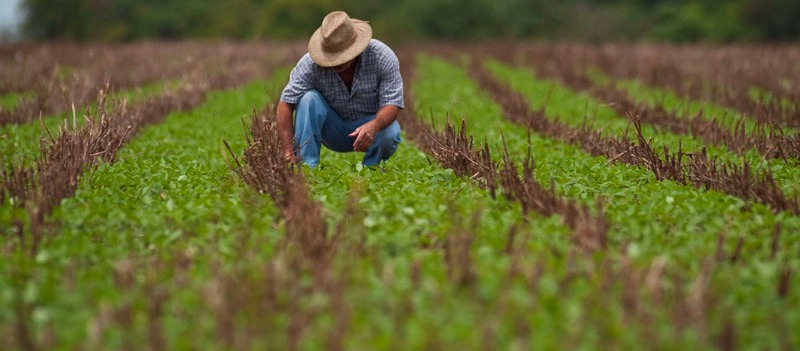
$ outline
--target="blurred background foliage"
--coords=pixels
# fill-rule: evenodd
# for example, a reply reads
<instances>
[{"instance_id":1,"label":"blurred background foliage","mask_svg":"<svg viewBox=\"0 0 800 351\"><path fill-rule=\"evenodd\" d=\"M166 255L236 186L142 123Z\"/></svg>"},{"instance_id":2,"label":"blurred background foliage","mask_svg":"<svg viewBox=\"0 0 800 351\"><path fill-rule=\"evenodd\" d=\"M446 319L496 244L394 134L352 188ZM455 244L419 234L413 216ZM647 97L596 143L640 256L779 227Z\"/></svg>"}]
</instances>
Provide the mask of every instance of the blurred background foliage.
<instances>
[{"instance_id":1,"label":"blurred background foliage","mask_svg":"<svg viewBox=\"0 0 800 351\"><path fill-rule=\"evenodd\" d=\"M635 41L706 42L721 43L741 41L797 42L800 37L800 1L795 0L459 0L23 0L22 6L25 14L21 31L25 38L37 40L65 39L70 40L128 41L147 38L172 39L305 39L315 30L326 13L339 9L347 11L352 17L369 20L378 38L395 41L410 40L446 40L525 39L596 41Z\"/></svg>"}]
</instances>

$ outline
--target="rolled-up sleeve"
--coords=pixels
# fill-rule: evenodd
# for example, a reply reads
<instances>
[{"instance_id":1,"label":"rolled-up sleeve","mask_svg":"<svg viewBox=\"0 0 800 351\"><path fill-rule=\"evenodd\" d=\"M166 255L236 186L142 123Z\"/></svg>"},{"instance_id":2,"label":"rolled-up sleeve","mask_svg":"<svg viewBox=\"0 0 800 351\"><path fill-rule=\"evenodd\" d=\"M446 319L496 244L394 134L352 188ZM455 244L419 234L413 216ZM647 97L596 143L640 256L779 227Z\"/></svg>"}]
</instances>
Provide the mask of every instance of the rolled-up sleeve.
<instances>
[{"instance_id":1,"label":"rolled-up sleeve","mask_svg":"<svg viewBox=\"0 0 800 351\"><path fill-rule=\"evenodd\" d=\"M291 72L289 82L283 90L280 99L282 101L291 104L297 104L302 95L313 89L313 83L315 71L313 62L308 53L300 59L298 63Z\"/></svg>"},{"instance_id":2,"label":"rolled-up sleeve","mask_svg":"<svg viewBox=\"0 0 800 351\"><path fill-rule=\"evenodd\" d=\"M396 106L400 108L404 108L403 88L403 80L400 72L399 61L397 57L390 49L379 57L380 76L381 76L379 88L379 107L390 105Z\"/></svg>"}]
</instances>

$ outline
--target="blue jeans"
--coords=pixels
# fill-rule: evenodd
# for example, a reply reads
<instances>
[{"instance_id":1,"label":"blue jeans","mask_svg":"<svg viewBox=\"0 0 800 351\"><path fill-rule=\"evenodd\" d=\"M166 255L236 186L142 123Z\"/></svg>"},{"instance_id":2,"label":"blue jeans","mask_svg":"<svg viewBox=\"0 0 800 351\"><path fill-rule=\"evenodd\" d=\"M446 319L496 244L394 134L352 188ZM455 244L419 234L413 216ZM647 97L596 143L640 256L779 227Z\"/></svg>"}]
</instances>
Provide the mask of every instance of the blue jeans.
<instances>
[{"instance_id":1,"label":"blue jeans","mask_svg":"<svg viewBox=\"0 0 800 351\"><path fill-rule=\"evenodd\" d=\"M327 103L322 95L318 91L312 90L303 95L298 102L296 109L294 133L295 147L298 158L311 167L316 167L319 163L321 145L325 145L328 149L338 152L349 152L354 151L353 146L356 138L347 136L360 126L375 118L374 114L350 121L342 119ZM396 150L401 141L399 124L395 120L392 124L377 133L372 143L367 149L362 162L366 166L372 166L389 159Z\"/></svg>"}]
</instances>

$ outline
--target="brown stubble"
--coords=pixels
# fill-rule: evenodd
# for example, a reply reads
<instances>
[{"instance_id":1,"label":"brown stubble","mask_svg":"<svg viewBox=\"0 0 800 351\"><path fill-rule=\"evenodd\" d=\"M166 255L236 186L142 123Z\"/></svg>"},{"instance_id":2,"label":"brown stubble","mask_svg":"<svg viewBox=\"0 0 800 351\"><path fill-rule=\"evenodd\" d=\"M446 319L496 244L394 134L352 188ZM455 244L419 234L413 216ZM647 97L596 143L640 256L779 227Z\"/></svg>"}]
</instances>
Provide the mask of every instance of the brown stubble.
<instances>
[{"instance_id":1,"label":"brown stubble","mask_svg":"<svg viewBox=\"0 0 800 351\"><path fill-rule=\"evenodd\" d=\"M13 197L17 207L26 209L29 215L28 223L32 235L31 252L35 252L42 235L45 218L62 199L72 196L79 183L79 178L92 172L101 162L110 163L115 161L117 151L123 146L142 128L149 125L160 123L169 113L188 110L201 104L210 91L231 88L255 78L266 77L275 65L285 63L292 46L268 55L269 59L261 64L244 64L230 72L222 72L219 67L205 66L188 74L185 81L176 89L168 89L133 104L128 104L127 100L106 101L112 86L107 82L98 92L96 108L90 109L81 117L74 110L70 120L66 120L55 136L49 131L44 131L40 156L33 169L24 167L12 160L6 164L2 173L3 179L0 190L4 199ZM247 63L247 53L234 51L225 53L226 60L237 58ZM86 121L83 126L77 127L77 118L82 118ZM263 56L248 58L258 62ZM20 221L16 227L23 228Z\"/></svg>"},{"instance_id":2,"label":"brown stubble","mask_svg":"<svg viewBox=\"0 0 800 351\"><path fill-rule=\"evenodd\" d=\"M575 242L577 246L590 251L605 248L609 226L600 208L594 215L587 206L582 206L557 194L553 185L546 187L540 184L534 177L534 161L530 154L523 162L522 176L504 143L502 168L493 162L489 150L488 143L484 143L482 147L475 147L472 138L467 132L466 120L462 120L461 128L457 133L455 129L447 120L442 133L437 131L420 121L413 110L405 109L402 119L404 129L409 136L423 151L432 156L444 166L453 169L458 175L475 179L494 196L497 188L501 188L504 195L510 199L520 203L525 214L532 211L544 216L558 214L564 217L566 224L575 231ZM412 84L414 75L413 68L415 60L410 53L401 54L401 67L407 80L406 89L406 101L409 106L414 106L409 88ZM457 57L455 49L439 47L434 52L451 58ZM519 99L512 99L505 102L527 110L527 103ZM532 123L538 123L549 128L550 124L541 124L542 120L526 119ZM535 129L530 123L527 127ZM525 115L515 115L521 117Z\"/></svg>"},{"instance_id":3,"label":"brown stubble","mask_svg":"<svg viewBox=\"0 0 800 351\"><path fill-rule=\"evenodd\" d=\"M187 110L199 105L211 90L232 88L253 79L266 77L277 64L285 64L296 48L289 45L273 51L265 51L253 57L235 47L223 51L227 58L225 64L232 65L231 60L265 60L238 65L231 71L222 70L222 66L202 65L190 72L177 89L169 89L131 104L124 100L110 102L105 98L111 89L108 83L98 90L97 107L79 117L76 110L55 135L49 131L44 131L40 156L33 166L26 167L18 160L3 160L2 179L0 193L4 204L13 204L16 212L22 211L24 216L14 215L11 224L16 237L4 243L4 254L10 256L12 251L23 250L30 257L34 257L50 232L49 212L65 198L73 195L82 178L90 176L101 163L113 163L116 159L116 153L143 127L161 122L170 112ZM162 281L152 283L144 293L152 299L153 304L149 305L146 317L151 321L149 337L151 348L164 349L164 339L159 325L166 297ZM47 337L40 342L30 335L30 319L34 306L21 304L16 320L17 330L15 343L26 349L47 348ZM99 336L109 323L125 327L132 310L126 311L124 306L115 309L113 321L105 316L103 307L92 330ZM25 272L12 272L20 280L27 280ZM220 48L203 45L210 55ZM85 122L80 128L76 122L77 118L83 118Z\"/></svg>"},{"instance_id":4,"label":"brown stubble","mask_svg":"<svg viewBox=\"0 0 800 351\"><path fill-rule=\"evenodd\" d=\"M361 256L344 256L339 259L343 250L351 249L351 253L365 253L362 238L344 238L348 234L364 232L339 225L334 232L329 231L326 218L319 203L311 199L301 169L283 159L281 146L277 137L277 120L274 106L270 106L259 114L254 112L249 129L246 129L247 147L240 159L228 145L231 158L231 168L258 192L269 194L278 208L285 233L268 265L274 286L267 295L279 301L267 304L288 315L287 348L294 350L301 348L301 342L308 329L322 313L328 312L336 322L328 332L326 347L333 350L342 350L349 324L350 308L345 296L345 288L348 283L347 263ZM352 217L357 216L357 206L350 204L342 222L350 222ZM326 296L329 300L324 306L316 306L308 303L316 295ZM311 277L311 283L303 283L303 277ZM287 303L280 303L281 296L285 296Z\"/></svg>"},{"instance_id":5,"label":"brown stubble","mask_svg":"<svg viewBox=\"0 0 800 351\"><path fill-rule=\"evenodd\" d=\"M504 50L494 50L492 54L512 63L522 59L536 66L538 72L546 76L561 76L568 71L574 71L578 77L589 67L599 68L614 79L637 79L648 85L655 86L670 90L685 98L701 101L709 101L744 113L770 127L800 127L800 110L797 99L800 94L800 85L790 83L800 79L799 72L793 64L800 58L800 52L793 46L741 45L729 45L721 48L703 45L679 46L664 44L614 44L590 45L563 43L506 46ZM751 99L750 95L751 86L767 90L778 98L769 101ZM788 104L782 103L781 99L788 100ZM487 47L494 49L493 44Z\"/></svg>"},{"instance_id":6,"label":"brown stubble","mask_svg":"<svg viewBox=\"0 0 800 351\"><path fill-rule=\"evenodd\" d=\"M550 119L545 115L546 103L540 111L532 111L524 97L507 86L501 83L488 72L480 61L474 60L470 70L472 76L494 99L503 109L507 118L513 122L530 128L544 136L579 146L593 156L604 156L611 162L623 163L641 167L650 170L658 180L673 180L679 183L727 193L733 196L762 203L770 207L775 211L786 211L800 215L800 200L787 197L774 178L769 170L755 171L746 161L741 164L725 163L709 157L705 149L694 152L684 152L681 148L675 152L664 146L662 153L657 152L648 139L642 134L640 116L628 113L628 117L636 132L636 142L629 140L628 136L616 137L604 135L586 123L579 127L572 127L557 119Z\"/></svg>"},{"instance_id":7,"label":"brown stubble","mask_svg":"<svg viewBox=\"0 0 800 351\"><path fill-rule=\"evenodd\" d=\"M608 232L611 227L600 209L595 215L586 207L556 195L552 183L548 189L535 181L534 162L530 156L523 159L520 172L506 150L502 167L498 167L498 177L503 194L520 202L524 208L545 215L560 214L575 232L572 238L572 250L562 253L555 249L551 254L566 259L567 274L559 279L559 290L567 294L578 279L601 282L600 293L582 302L585 308L607 309L611 300L619 303L622 308L621 321L644 340L654 342L659 339L658 320L664 317L671 321L676 338L690 330L700 331L703 344L716 344L725 349L736 342L736 326L730 322L725 323L723 331L712 338L708 319L711 311L718 309L716 296L708 287L716 262L708 259L698 276L688 276L679 269L667 267L664 258L657 258L648 264L635 263L628 255L628 245L624 243L618 252L608 250ZM681 159L688 156L681 151L664 161L641 133L641 124L631 115L632 122L637 132L637 144L626 139L609 139L586 125L578 129L570 128L561 122L547 120L544 111L529 111L528 103L520 96L496 89L487 89L503 107L513 106L505 115L515 122L535 131L579 145L592 154L609 156L611 162L633 163L649 168L661 179L680 176L683 169ZM510 229L506 251L513 257L503 286L509 286L517 279L523 279L533 297L539 295L539 279L546 274L547 263L540 255L532 256L524 244L532 234L515 228ZM509 308L507 294L501 294L492 315L517 320L513 308ZM482 330L486 347L491 348L496 342L490 318ZM524 322L516 323L517 336L522 343L528 342L532 332ZM706 170L715 168L707 158L699 157L694 166ZM500 86L497 82L488 82L477 77L482 84ZM600 343L610 348L616 347L612 340ZM593 325L602 326L606 321L596 320ZM445 57L457 57L456 53L444 53ZM421 138L428 138L434 133L428 132ZM565 340L567 346L578 340ZM472 72L482 72L473 67Z\"/></svg>"},{"instance_id":8,"label":"brown stubble","mask_svg":"<svg viewBox=\"0 0 800 351\"><path fill-rule=\"evenodd\" d=\"M519 63L521 57L528 57L524 46L507 47L501 51L479 48L474 50L483 53L488 52L509 64L522 64L534 68L538 75L558 82L575 91L586 92L615 110L620 116L635 115L643 122L656 128L677 134L690 135L712 145L722 146L740 155L751 149L755 149L767 159L780 158L787 161L800 158L800 135L787 132L762 120L756 120L756 128L748 133L745 129L745 117L740 118L727 128L718 121L726 116L707 117L702 110L696 114L680 116L676 113L668 111L660 104L652 107L633 102L626 92L612 84L600 84L592 81L586 74L588 67L604 67L606 71L614 71L609 66L617 63L604 56L600 49L586 46L558 46L539 48L528 55L533 55ZM667 72L652 75L659 77L664 76L675 77Z\"/></svg>"},{"instance_id":9,"label":"brown stubble","mask_svg":"<svg viewBox=\"0 0 800 351\"><path fill-rule=\"evenodd\" d=\"M475 180L495 197L498 192L513 201L520 203L525 214L533 212L543 216L561 215L573 232L572 248L578 253L587 253L586 258L591 257L591 252L602 251L606 249L609 226L601 208L593 213L589 207L580 205L557 194L553 186L545 187L534 178L534 161L530 155L524 160L521 171L505 147L501 165L492 160L487 142L477 148L467 129L466 121L462 120L459 130L448 119L440 132L421 121L412 108L406 108L400 118L406 135L422 150L443 166L454 170L457 175ZM496 322L500 320L514 320L516 338L523 344L529 344L532 331L524 315L510 306L510 285L521 278L530 289L532 296L538 295L538 282L544 271L542 258L532 258L526 245L532 234L524 225L516 225L509 229L505 253L511 257L511 262L502 284L506 287L482 325L483 349L492 349L497 346ZM476 234L467 229L459 227L448 235L445 246L447 269L452 282L460 286L470 287L478 280L470 250ZM410 89L414 80L414 53L409 50L402 50L399 55L406 87L405 98L408 107L415 106ZM425 51L453 58L458 57L457 50L440 46ZM473 222L478 220L475 213Z\"/></svg>"},{"instance_id":10,"label":"brown stubble","mask_svg":"<svg viewBox=\"0 0 800 351\"><path fill-rule=\"evenodd\" d=\"M0 125L32 122L41 115L47 115L68 111L70 106L82 107L88 105L106 81L117 89L130 89L151 83L176 80L183 84L197 84L204 81L215 89L226 89L239 85L243 81L266 76L274 62L286 63L293 59L302 48L299 44L247 43L151 42L128 44L101 44L83 45L67 43L16 44L5 47L0 52L0 94L13 93L33 93L33 96L24 97L13 111L0 110Z\"/></svg>"}]
</instances>

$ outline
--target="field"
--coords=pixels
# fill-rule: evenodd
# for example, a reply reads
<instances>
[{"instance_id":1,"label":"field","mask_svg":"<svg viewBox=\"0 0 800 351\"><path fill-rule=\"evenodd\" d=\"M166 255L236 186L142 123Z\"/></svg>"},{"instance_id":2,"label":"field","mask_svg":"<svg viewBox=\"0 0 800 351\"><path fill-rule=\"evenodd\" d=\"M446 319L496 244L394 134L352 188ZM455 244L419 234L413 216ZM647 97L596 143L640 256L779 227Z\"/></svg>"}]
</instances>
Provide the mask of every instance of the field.
<instances>
[{"instance_id":1,"label":"field","mask_svg":"<svg viewBox=\"0 0 800 351\"><path fill-rule=\"evenodd\" d=\"M131 44L24 44L0 46L0 204L0 345L9 350L177 350L181 349L398 350L659 349L783 350L800 349L800 165L800 49L796 46L718 46L535 44L531 43L437 44L396 47L404 79L406 109L399 116L404 142L390 161L378 168L361 167L361 154L323 151L321 166L313 170L284 163L276 137L274 103L306 43L141 43Z\"/></svg>"}]
</instances>

